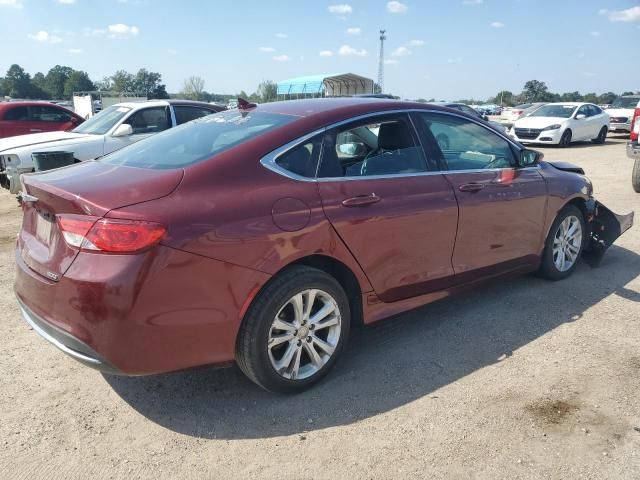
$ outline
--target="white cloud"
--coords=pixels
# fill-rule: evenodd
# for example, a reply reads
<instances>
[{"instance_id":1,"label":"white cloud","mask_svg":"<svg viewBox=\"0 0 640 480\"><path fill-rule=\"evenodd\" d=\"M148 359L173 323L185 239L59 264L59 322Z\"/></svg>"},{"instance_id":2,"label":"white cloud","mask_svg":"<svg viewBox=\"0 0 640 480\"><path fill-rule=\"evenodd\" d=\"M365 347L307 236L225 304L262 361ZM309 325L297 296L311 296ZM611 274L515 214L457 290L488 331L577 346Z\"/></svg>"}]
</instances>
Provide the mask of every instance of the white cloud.
<instances>
[{"instance_id":1,"label":"white cloud","mask_svg":"<svg viewBox=\"0 0 640 480\"><path fill-rule=\"evenodd\" d=\"M57 0L57 3L61 4L70 5L70 4L74 4L76 0Z\"/></svg>"},{"instance_id":2,"label":"white cloud","mask_svg":"<svg viewBox=\"0 0 640 480\"><path fill-rule=\"evenodd\" d=\"M483 0L463 0L462 3L464 5L478 5L483 4Z\"/></svg>"},{"instance_id":3,"label":"white cloud","mask_svg":"<svg viewBox=\"0 0 640 480\"><path fill-rule=\"evenodd\" d=\"M497 21L495 21L491 23L490 26L494 28L502 28L506 25L504 23Z\"/></svg>"},{"instance_id":4,"label":"white cloud","mask_svg":"<svg viewBox=\"0 0 640 480\"><path fill-rule=\"evenodd\" d=\"M360 35L361 33L361 28L355 27L351 27L346 30L347 34L352 35Z\"/></svg>"},{"instance_id":5,"label":"white cloud","mask_svg":"<svg viewBox=\"0 0 640 480\"><path fill-rule=\"evenodd\" d=\"M333 52L330 50L323 50L319 52L319 56L324 57L329 57L333 56Z\"/></svg>"},{"instance_id":6,"label":"white cloud","mask_svg":"<svg viewBox=\"0 0 640 480\"><path fill-rule=\"evenodd\" d=\"M448 64L457 64L462 62L462 58L458 57L454 57L456 58L448 58L447 61Z\"/></svg>"},{"instance_id":7,"label":"white cloud","mask_svg":"<svg viewBox=\"0 0 640 480\"><path fill-rule=\"evenodd\" d=\"M391 13L405 13L408 9L407 5L395 0L387 2L387 10Z\"/></svg>"},{"instance_id":8,"label":"white cloud","mask_svg":"<svg viewBox=\"0 0 640 480\"><path fill-rule=\"evenodd\" d=\"M403 46L396 48L391 54L392 56L397 57L403 56L407 56L411 54L411 51L407 48Z\"/></svg>"},{"instance_id":9,"label":"white cloud","mask_svg":"<svg viewBox=\"0 0 640 480\"><path fill-rule=\"evenodd\" d=\"M606 15L609 11L610 10L604 9L600 9L598 12L599 15Z\"/></svg>"},{"instance_id":10,"label":"white cloud","mask_svg":"<svg viewBox=\"0 0 640 480\"><path fill-rule=\"evenodd\" d=\"M55 35L50 34L45 31L40 31L35 34L29 34L28 37L33 40L43 43L50 43L52 44L59 43L63 40L61 38Z\"/></svg>"},{"instance_id":11,"label":"white cloud","mask_svg":"<svg viewBox=\"0 0 640 480\"><path fill-rule=\"evenodd\" d=\"M601 34L597 31L592 31L591 30L590 35L594 37L599 37L600 35Z\"/></svg>"},{"instance_id":12,"label":"white cloud","mask_svg":"<svg viewBox=\"0 0 640 480\"><path fill-rule=\"evenodd\" d=\"M78 48L71 48L67 51L71 54L79 54L83 53L83 50Z\"/></svg>"},{"instance_id":13,"label":"white cloud","mask_svg":"<svg viewBox=\"0 0 640 480\"><path fill-rule=\"evenodd\" d=\"M363 57L367 55L367 51L365 49L361 49L359 50L348 45L342 45L339 49L338 51L338 55L343 56L359 56Z\"/></svg>"},{"instance_id":14,"label":"white cloud","mask_svg":"<svg viewBox=\"0 0 640 480\"><path fill-rule=\"evenodd\" d=\"M268 53L272 53L275 52L275 48L271 47L259 47L258 50L262 52Z\"/></svg>"},{"instance_id":15,"label":"white cloud","mask_svg":"<svg viewBox=\"0 0 640 480\"><path fill-rule=\"evenodd\" d=\"M342 15L350 14L353 12L353 8L348 4L338 4L334 5L330 5L328 8L329 12L332 13Z\"/></svg>"},{"instance_id":16,"label":"white cloud","mask_svg":"<svg viewBox=\"0 0 640 480\"><path fill-rule=\"evenodd\" d=\"M608 12L610 22L631 22L640 21L640 5L624 10Z\"/></svg>"},{"instance_id":17,"label":"white cloud","mask_svg":"<svg viewBox=\"0 0 640 480\"><path fill-rule=\"evenodd\" d=\"M284 33L276 33L275 37L276 36L278 38L284 39L288 38L288 35Z\"/></svg>"},{"instance_id":18,"label":"white cloud","mask_svg":"<svg viewBox=\"0 0 640 480\"><path fill-rule=\"evenodd\" d=\"M385 59L384 62L385 65L393 65L398 63L399 62L395 59Z\"/></svg>"},{"instance_id":19,"label":"white cloud","mask_svg":"<svg viewBox=\"0 0 640 480\"><path fill-rule=\"evenodd\" d=\"M109 38L127 38L131 36L136 36L140 33L138 27L134 26L130 26L125 24L119 23L119 24L108 25Z\"/></svg>"},{"instance_id":20,"label":"white cloud","mask_svg":"<svg viewBox=\"0 0 640 480\"><path fill-rule=\"evenodd\" d=\"M282 54L284 55L280 55L274 56L272 58L273 60L279 62L286 62L290 60L290 58L288 55Z\"/></svg>"},{"instance_id":21,"label":"white cloud","mask_svg":"<svg viewBox=\"0 0 640 480\"><path fill-rule=\"evenodd\" d=\"M23 8L23 4L22 0L0 0L0 7L4 6L19 9Z\"/></svg>"},{"instance_id":22,"label":"white cloud","mask_svg":"<svg viewBox=\"0 0 640 480\"><path fill-rule=\"evenodd\" d=\"M86 36L100 36L105 34L108 32L104 29L99 29L93 28L93 29L86 27L83 30L83 35Z\"/></svg>"},{"instance_id":23,"label":"white cloud","mask_svg":"<svg viewBox=\"0 0 640 480\"><path fill-rule=\"evenodd\" d=\"M412 40L408 42L408 45L411 46L416 47L420 47L425 45L425 41L416 39L417 40Z\"/></svg>"}]
</instances>

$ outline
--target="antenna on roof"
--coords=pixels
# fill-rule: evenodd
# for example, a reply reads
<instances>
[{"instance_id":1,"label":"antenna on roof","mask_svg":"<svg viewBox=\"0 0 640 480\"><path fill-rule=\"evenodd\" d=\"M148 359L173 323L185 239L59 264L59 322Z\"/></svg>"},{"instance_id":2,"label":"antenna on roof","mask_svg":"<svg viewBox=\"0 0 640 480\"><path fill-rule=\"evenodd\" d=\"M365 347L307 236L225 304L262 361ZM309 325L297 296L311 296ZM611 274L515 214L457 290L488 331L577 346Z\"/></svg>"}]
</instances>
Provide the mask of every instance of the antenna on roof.
<instances>
[{"instance_id":1,"label":"antenna on roof","mask_svg":"<svg viewBox=\"0 0 640 480\"><path fill-rule=\"evenodd\" d=\"M380 93L384 93L384 42L386 39L386 30L380 30L380 50L379 57L378 80L378 84L380 89Z\"/></svg>"},{"instance_id":2,"label":"antenna on roof","mask_svg":"<svg viewBox=\"0 0 640 480\"><path fill-rule=\"evenodd\" d=\"M240 110L247 110L252 109L257 107L257 104L255 103L250 102L244 98L238 97L237 102L239 111Z\"/></svg>"}]
</instances>

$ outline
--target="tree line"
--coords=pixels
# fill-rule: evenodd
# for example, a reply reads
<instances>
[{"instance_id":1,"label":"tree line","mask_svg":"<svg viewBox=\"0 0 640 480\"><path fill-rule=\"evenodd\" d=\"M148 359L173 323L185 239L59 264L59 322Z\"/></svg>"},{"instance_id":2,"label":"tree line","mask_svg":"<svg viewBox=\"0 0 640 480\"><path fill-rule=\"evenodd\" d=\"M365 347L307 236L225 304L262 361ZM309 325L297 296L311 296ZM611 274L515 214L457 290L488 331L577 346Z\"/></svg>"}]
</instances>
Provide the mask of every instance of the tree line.
<instances>
[{"instance_id":1,"label":"tree line","mask_svg":"<svg viewBox=\"0 0 640 480\"><path fill-rule=\"evenodd\" d=\"M87 72L74 69L68 66L55 65L47 73L37 72L32 76L19 65L13 63L0 80L0 98L7 96L12 98L50 100L70 100L74 92L99 91L144 96L150 99L165 99L176 97L202 101L227 103L231 98L240 96L254 102L264 103L276 100L277 87L275 82L268 80L262 81L255 92L251 94L241 91L235 95L210 93L205 90L205 81L201 77L193 76L185 79L181 92L169 95L160 73L141 68L135 74L120 69L112 75L95 81L90 78Z\"/></svg>"}]
</instances>

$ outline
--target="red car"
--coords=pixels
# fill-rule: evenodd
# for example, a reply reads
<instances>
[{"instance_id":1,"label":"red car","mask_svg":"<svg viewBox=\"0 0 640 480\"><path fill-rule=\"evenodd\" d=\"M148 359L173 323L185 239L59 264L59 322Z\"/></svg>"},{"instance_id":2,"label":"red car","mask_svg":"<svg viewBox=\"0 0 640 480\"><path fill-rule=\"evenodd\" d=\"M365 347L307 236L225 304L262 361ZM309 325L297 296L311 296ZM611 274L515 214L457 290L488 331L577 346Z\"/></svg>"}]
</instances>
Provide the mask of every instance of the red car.
<instances>
[{"instance_id":1,"label":"red car","mask_svg":"<svg viewBox=\"0 0 640 480\"><path fill-rule=\"evenodd\" d=\"M239 109L211 115L162 133L94 161L22 178L24 219L16 249L17 273L15 291L24 316L37 332L77 360L105 371L130 375L149 374L233 361L255 382L270 391L293 392L309 387L327 373L343 350L352 325L370 323L450 295L483 280L502 274L537 271L554 281L568 276L587 249L593 262L632 224L633 215L617 216L594 200L591 183L578 166L545 162L539 153L525 148L478 119L444 107L391 100L344 98L271 103L258 106L242 102ZM445 151L434 138L444 132L450 140Z\"/></svg>"},{"instance_id":2,"label":"red car","mask_svg":"<svg viewBox=\"0 0 640 480\"><path fill-rule=\"evenodd\" d=\"M53 131L65 131L74 128L85 120L70 110L54 104L46 102L40 102L16 101L14 102L0 102L0 138L37 133Z\"/></svg>"}]
</instances>

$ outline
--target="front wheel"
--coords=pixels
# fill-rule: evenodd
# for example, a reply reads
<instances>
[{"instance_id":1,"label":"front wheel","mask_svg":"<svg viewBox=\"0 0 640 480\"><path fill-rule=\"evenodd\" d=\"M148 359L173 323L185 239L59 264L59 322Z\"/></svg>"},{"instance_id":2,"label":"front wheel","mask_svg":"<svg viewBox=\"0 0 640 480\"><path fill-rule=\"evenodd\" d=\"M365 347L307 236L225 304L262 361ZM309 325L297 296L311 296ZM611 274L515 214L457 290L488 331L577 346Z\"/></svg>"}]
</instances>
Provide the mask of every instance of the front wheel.
<instances>
[{"instance_id":1,"label":"front wheel","mask_svg":"<svg viewBox=\"0 0 640 480\"><path fill-rule=\"evenodd\" d=\"M559 144L559 146L565 148L570 146L572 137L572 133L571 130L567 129L562 135Z\"/></svg>"},{"instance_id":2,"label":"front wheel","mask_svg":"<svg viewBox=\"0 0 640 480\"><path fill-rule=\"evenodd\" d=\"M343 289L334 277L320 270L303 266L293 266L278 276L259 293L246 315L238 336L236 356L239 367L254 382L269 391L284 393L295 393L307 389L326 375L342 352L349 332L350 320L349 302Z\"/></svg>"},{"instance_id":3,"label":"front wheel","mask_svg":"<svg viewBox=\"0 0 640 480\"><path fill-rule=\"evenodd\" d=\"M568 277L576 267L583 248L585 233L585 224L582 212L575 205L567 205L557 216L549 232L545 245L540 270L542 276L551 280L559 280Z\"/></svg>"},{"instance_id":4,"label":"front wheel","mask_svg":"<svg viewBox=\"0 0 640 480\"><path fill-rule=\"evenodd\" d=\"M596 138L591 140L593 144L603 144L605 143L608 130L606 126L603 126L600 131L597 137Z\"/></svg>"}]
</instances>

